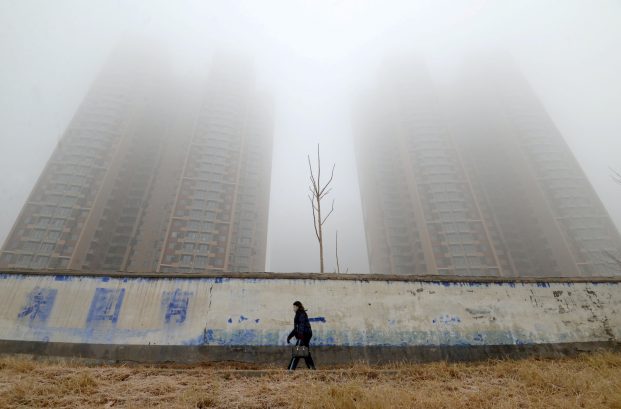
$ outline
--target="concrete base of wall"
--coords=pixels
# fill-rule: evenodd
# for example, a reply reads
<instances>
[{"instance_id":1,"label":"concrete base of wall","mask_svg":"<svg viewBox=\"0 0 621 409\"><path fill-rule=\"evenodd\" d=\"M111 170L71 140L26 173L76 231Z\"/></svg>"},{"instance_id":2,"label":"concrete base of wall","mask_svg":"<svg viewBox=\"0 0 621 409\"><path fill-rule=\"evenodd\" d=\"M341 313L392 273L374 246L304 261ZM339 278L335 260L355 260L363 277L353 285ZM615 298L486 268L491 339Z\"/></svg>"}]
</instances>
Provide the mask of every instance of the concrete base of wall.
<instances>
[{"instance_id":1,"label":"concrete base of wall","mask_svg":"<svg viewBox=\"0 0 621 409\"><path fill-rule=\"evenodd\" d=\"M88 344L0 340L0 354L25 354L44 357L73 358L116 363L130 362L151 363L165 363L169 362L191 364L207 362L219 362L228 361L267 364L286 365L290 356L290 348L281 346L197 346ZM450 346L404 346L400 347L388 346L346 347L326 346L310 347L317 366L334 365L361 362L372 364L379 364L393 362L405 362L418 363L438 361L477 361L489 359L518 359L530 357L549 358L575 355L582 352L609 351L621 351L621 342L582 342L576 343L536 344L522 345Z\"/></svg>"}]
</instances>

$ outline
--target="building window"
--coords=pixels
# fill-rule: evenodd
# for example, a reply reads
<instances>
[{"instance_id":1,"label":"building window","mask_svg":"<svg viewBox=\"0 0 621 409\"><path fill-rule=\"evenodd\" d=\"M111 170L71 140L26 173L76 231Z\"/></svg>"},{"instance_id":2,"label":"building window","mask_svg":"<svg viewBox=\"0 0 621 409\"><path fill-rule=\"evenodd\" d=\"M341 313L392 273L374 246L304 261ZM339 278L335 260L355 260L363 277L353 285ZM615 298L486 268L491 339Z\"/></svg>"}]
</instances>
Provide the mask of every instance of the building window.
<instances>
[{"instance_id":1,"label":"building window","mask_svg":"<svg viewBox=\"0 0 621 409\"><path fill-rule=\"evenodd\" d=\"M466 267L466 258L464 257L453 257L453 262L456 267Z\"/></svg>"},{"instance_id":2,"label":"building window","mask_svg":"<svg viewBox=\"0 0 621 409\"><path fill-rule=\"evenodd\" d=\"M17 266L20 267L28 267L32 259L32 256L30 255L20 255L18 258L17 262Z\"/></svg>"},{"instance_id":3,"label":"building window","mask_svg":"<svg viewBox=\"0 0 621 409\"><path fill-rule=\"evenodd\" d=\"M37 256L32 266L34 268L41 268L46 267L49 259L49 257L45 256Z\"/></svg>"},{"instance_id":4,"label":"building window","mask_svg":"<svg viewBox=\"0 0 621 409\"><path fill-rule=\"evenodd\" d=\"M52 252L55 246L53 244L45 243L43 244L42 244L40 248L40 252L44 254L48 254Z\"/></svg>"}]
</instances>

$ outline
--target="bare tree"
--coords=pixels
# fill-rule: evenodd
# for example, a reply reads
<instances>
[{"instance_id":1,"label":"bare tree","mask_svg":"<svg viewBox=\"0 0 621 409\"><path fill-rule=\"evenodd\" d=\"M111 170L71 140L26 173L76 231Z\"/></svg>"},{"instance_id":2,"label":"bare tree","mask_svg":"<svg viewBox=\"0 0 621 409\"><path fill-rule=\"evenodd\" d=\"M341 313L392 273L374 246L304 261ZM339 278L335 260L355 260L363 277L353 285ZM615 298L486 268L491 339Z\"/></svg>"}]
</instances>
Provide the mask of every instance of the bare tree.
<instances>
[{"instance_id":1,"label":"bare tree","mask_svg":"<svg viewBox=\"0 0 621 409\"><path fill-rule=\"evenodd\" d=\"M321 183L321 165L319 148L318 144L317 151L317 166L316 177L311 164L310 155L308 155L308 162L310 173L310 184L309 188L310 192L308 196L312 207L313 220L315 233L319 243L320 263L320 272L324 273L323 239L323 225L334 210L334 199L333 199L331 208L327 215L323 216L322 215L321 201L330 193L331 189L330 185L333 179L335 167L335 163L333 165L329 180L323 185Z\"/></svg>"}]
</instances>

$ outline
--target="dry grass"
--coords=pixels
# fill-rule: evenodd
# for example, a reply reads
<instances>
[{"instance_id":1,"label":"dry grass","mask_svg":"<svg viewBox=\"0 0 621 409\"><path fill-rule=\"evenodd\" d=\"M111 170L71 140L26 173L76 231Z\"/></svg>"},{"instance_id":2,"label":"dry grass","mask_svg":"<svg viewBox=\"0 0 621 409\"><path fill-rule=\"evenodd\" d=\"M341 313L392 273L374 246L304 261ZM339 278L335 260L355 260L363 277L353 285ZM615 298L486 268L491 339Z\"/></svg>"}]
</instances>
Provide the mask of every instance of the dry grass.
<instances>
[{"instance_id":1,"label":"dry grass","mask_svg":"<svg viewBox=\"0 0 621 409\"><path fill-rule=\"evenodd\" d=\"M312 372L301 370L293 374L280 370L258 372L263 376L251 376L253 367L217 366L90 366L73 362L37 362L24 358L0 358L0 408L70 408L91 407L114 408L339 408L430 408L621 408L621 353L600 353L572 358L549 360L495 361L471 364L456 364L438 363L419 365L394 365L382 367L357 366Z\"/></svg>"}]
</instances>

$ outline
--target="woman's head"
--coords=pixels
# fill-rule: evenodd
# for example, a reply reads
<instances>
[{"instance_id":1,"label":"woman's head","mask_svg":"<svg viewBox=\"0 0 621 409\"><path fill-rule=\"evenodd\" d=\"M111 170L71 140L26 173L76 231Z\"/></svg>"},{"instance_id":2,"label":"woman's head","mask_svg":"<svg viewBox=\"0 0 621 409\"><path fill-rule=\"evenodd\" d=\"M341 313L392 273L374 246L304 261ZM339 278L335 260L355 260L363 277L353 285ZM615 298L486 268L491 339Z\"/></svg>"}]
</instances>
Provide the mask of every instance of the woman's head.
<instances>
[{"instance_id":1,"label":"woman's head","mask_svg":"<svg viewBox=\"0 0 621 409\"><path fill-rule=\"evenodd\" d=\"M294 311L305 311L305 309L303 305L300 301L296 301L293 303L293 307Z\"/></svg>"}]
</instances>

